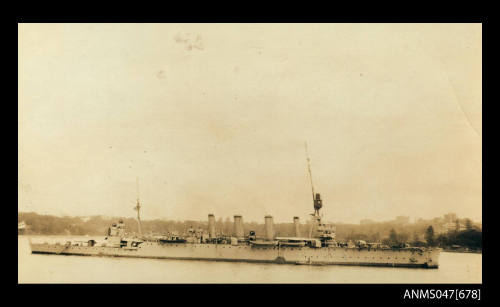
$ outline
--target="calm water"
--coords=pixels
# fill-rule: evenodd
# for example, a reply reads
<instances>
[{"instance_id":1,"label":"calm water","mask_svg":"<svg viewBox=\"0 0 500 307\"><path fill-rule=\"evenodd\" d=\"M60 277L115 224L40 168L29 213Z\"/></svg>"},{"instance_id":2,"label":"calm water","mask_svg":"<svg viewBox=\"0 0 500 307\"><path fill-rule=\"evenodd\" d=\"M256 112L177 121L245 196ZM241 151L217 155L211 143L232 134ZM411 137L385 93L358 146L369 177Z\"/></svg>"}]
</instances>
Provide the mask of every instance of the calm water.
<instances>
[{"instance_id":1,"label":"calm water","mask_svg":"<svg viewBox=\"0 0 500 307\"><path fill-rule=\"evenodd\" d=\"M31 255L29 245L28 238L22 235L18 239L18 283L482 283L482 254L441 253L439 269L382 268L378 267L286 265L198 261L95 257L46 255ZM64 241L70 238L64 237L34 237L33 241Z\"/></svg>"}]
</instances>

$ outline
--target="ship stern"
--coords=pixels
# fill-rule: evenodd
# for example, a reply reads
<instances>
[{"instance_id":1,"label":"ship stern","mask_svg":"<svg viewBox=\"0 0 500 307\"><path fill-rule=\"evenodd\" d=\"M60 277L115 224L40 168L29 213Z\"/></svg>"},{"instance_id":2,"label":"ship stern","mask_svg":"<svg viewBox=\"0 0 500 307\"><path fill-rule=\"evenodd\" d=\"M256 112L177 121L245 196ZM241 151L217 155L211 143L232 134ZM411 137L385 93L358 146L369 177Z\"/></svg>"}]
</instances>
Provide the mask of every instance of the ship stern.
<instances>
[{"instance_id":1,"label":"ship stern","mask_svg":"<svg viewBox=\"0 0 500 307\"><path fill-rule=\"evenodd\" d=\"M429 268L435 268L435 269L439 268L439 259L440 253L442 249L440 248L434 248L427 251L427 260L425 264L426 267Z\"/></svg>"}]
</instances>

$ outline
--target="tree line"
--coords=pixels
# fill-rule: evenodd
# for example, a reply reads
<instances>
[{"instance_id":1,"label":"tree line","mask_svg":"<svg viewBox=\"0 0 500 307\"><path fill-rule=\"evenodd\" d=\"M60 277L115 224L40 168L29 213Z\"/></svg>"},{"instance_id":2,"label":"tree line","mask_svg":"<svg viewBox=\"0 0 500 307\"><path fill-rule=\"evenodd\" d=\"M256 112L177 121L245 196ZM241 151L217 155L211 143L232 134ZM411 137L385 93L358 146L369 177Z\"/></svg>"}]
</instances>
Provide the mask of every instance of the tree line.
<instances>
[{"instance_id":1,"label":"tree line","mask_svg":"<svg viewBox=\"0 0 500 307\"><path fill-rule=\"evenodd\" d=\"M18 214L18 222L24 221L28 227L24 234L47 235L105 235L109 226L121 219L126 226L126 231L131 233L138 232L138 223L135 218L115 217L93 216L84 218L78 217L60 217L49 215L43 215L31 212ZM199 221L191 220L179 221L171 220L156 219L152 220L144 220L140 223L144 234L162 234L176 232L182 234L187 233L189 228L207 230L208 226L208 221ZM216 220L216 231L222 235L231 235L234 227L232 219L226 217L225 219L221 218ZM294 229L293 223L278 223L274 225L276 235L281 236L289 236L293 235ZM246 234L251 230L263 236L265 231L265 225L254 222L243 222ZM308 233L308 225L301 225L301 230L304 236Z\"/></svg>"},{"instance_id":2,"label":"tree line","mask_svg":"<svg viewBox=\"0 0 500 307\"><path fill-rule=\"evenodd\" d=\"M462 248L466 248L470 250L482 250L482 231L473 227L469 226L464 230L460 231L457 230L448 232L444 234L435 235L433 227L429 226L426 231L425 238L427 245L432 246L437 246L449 249Z\"/></svg>"},{"instance_id":3,"label":"tree line","mask_svg":"<svg viewBox=\"0 0 500 307\"><path fill-rule=\"evenodd\" d=\"M363 240L367 242L377 242L392 246L401 245L407 243L413 246L439 246L445 248L450 248L454 246L460 246L475 250L482 248L482 232L469 221L465 220L466 229L462 231L454 231L443 233L435 233L437 224L429 225L431 221L424 221L417 223L399 223L391 221L363 224L336 224L336 233L338 241L352 241ZM77 217L60 217L49 215L42 215L32 212L18 213L18 222L24 221L28 227L24 234L49 235L105 235L109 226L121 219L125 222L127 232L133 233L138 231L138 224L136 218L129 218L94 216L85 218ZM141 225L144 234L161 234L176 232L183 234L190 228L206 230L209 222L189 220L180 221L156 219L142 221ZM231 235L233 231L233 221L230 217L220 218L216 219L216 231L222 235ZM275 223L274 227L276 236L295 236L293 223ZM252 222L243 222L246 235L251 230L256 232L257 236L263 236L265 232L265 224ZM300 226L301 236L308 237L311 226L303 222Z\"/></svg>"},{"instance_id":4,"label":"tree line","mask_svg":"<svg viewBox=\"0 0 500 307\"><path fill-rule=\"evenodd\" d=\"M473 227L468 227L464 230L453 230L445 233L435 234L433 226L428 226L425 231L424 240L420 240L418 236L415 236L412 240L408 240L406 236L401 236L392 228L390 232L389 237L382 240L383 243L389 246L400 246L406 244L419 247L425 246L434 247L440 247L445 249L458 250L467 249L471 251L480 251L482 248L482 231Z\"/></svg>"}]
</instances>

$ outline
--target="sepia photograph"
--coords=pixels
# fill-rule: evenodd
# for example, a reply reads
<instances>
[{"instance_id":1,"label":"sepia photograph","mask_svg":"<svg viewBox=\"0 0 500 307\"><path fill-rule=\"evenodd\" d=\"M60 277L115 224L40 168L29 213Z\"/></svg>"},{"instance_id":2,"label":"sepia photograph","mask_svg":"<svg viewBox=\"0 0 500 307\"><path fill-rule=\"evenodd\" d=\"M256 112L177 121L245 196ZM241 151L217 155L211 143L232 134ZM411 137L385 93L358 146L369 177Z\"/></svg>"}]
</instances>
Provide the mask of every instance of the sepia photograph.
<instances>
[{"instance_id":1,"label":"sepia photograph","mask_svg":"<svg viewBox=\"0 0 500 307\"><path fill-rule=\"evenodd\" d=\"M18 284L477 284L482 285L482 23L18 23Z\"/></svg>"}]
</instances>

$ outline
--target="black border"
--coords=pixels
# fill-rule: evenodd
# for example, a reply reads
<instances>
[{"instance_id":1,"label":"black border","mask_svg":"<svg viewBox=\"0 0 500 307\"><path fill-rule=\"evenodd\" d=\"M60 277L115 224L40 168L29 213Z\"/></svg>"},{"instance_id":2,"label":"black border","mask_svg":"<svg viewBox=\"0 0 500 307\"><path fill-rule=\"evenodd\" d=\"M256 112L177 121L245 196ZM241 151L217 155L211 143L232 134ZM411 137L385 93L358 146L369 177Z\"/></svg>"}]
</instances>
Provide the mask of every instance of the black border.
<instances>
[{"instance_id":1,"label":"black border","mask_svg":"<svg viewBox=\"0 0 500 307\"><path fill-rule=\"evenodd\" d=\"M483 284L313 284L254 284L180 285L136 284L114 285L40 285L18 284L14 273L10 284L15 288L16 303L29 304L59 304L71 305L76 303L93 304L162 304L191 304L195 302L206 304L246 304L251 301L260 304L345 304L408 304L423 303L428 304L483 303L491 299L493 293L491 280L490 259L493 235L486 231L483 235L483 269ZM166 14L155 14L155 7L148 8L149 15L139 8L134 15L115 15L113 8L106 10L84 6L69 13L60 14L52 12L42 15L44 3L25 8L25 13L15 15L15 21L8 24L13 35L10 46L18 46L17 37L17 24L27 22L447 22L483 23L483 101L488 102L490 73L489 69L490 29L490 18L483 14L473 13L473 9L469 10L470 15L441 16L433 14L418 17L401 14L390 16L366 16L315 14L290 15L286 16L269 13L263 8L259 16L246 16L240 11L230 14L194 15L188 10L180 11L173 5ZM482 291L482 301L406 300L402 297L406 289L478 289ZM489 229L492 207L483 206L483 227ZM491 176L489 168L483 168L483 191L487 192ZM491 106L487 103L483 103L483 123L491 123L490 117L493 112L486 110ZM483 163L489 164L490 155L488 142L483 142ZM5 222L12 234L12 239L17 247L17 232L14 236L15 226ZM15 261L3 262L9 269L16 270ZM13 168L11 172L17 174L17 166L13 163L5 163ZM8 206L14 211L13 201L17 201L17 192ZM9 146L18 148L18 139L13 137L13 144ZM491 199L488 193L483 193L483 202ZM9 48L12 52L12 58L17 58L17 50ZM482 129L486 136L491 134L490 130ZM18 98L14 84L10 87ZM17 67L12 67L16 77L18 73ZM17 120L9 116L13 121L12 125L17 125ZM8 78L17 84L17 78ZM131 5L124 2L116 5ZM426 7L426 13L433 9ZM15 107L13 102L6 105ZM18 220L13 218L12 224Z\"/></svg>"}]
</instances>

